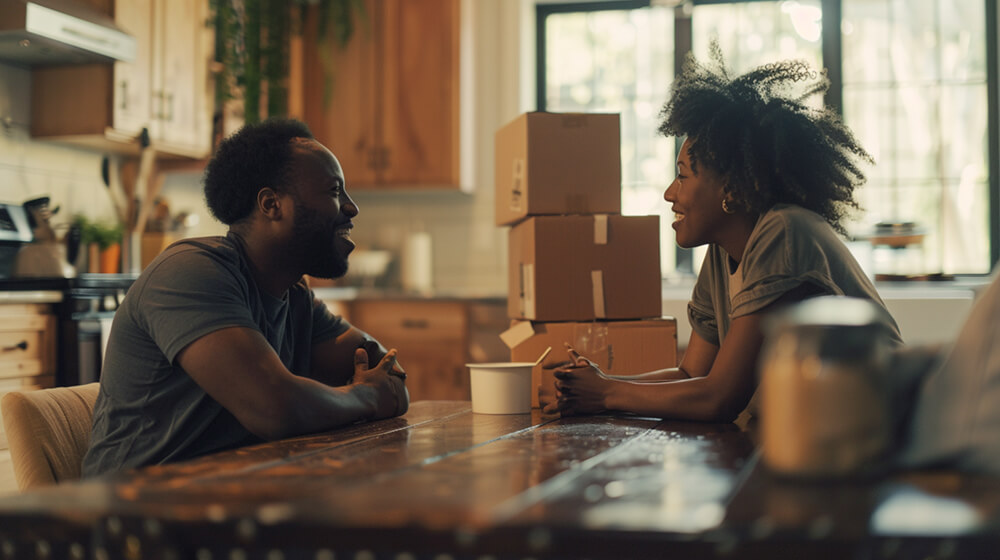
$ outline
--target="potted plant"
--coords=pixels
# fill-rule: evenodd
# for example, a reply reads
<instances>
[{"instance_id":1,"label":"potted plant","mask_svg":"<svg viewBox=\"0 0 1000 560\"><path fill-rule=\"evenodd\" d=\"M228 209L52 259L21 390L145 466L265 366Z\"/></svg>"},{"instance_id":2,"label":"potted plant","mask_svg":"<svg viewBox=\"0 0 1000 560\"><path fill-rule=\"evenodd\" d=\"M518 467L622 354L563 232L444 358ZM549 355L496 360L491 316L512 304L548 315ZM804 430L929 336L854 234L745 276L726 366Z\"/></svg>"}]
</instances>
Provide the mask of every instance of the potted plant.
<instances>
[{"instance_id":1,"label":"potted plant","mask_svg":"<svg viewBox=\"0 0 1000 560\"><path fill-rule=\"evenodd\" d=\"M74 219L74 223L80 227L80 243L87 248L88 272L115 273L120 272L121 256L121 245L123 230L122 225L118 223L92 221L78 214Z\"/></svg>"},{"instance_id":2,"label":"potted plant","mask_svg":"<svg viewBox=\"0 0 1000 560\"><path fill-rule=\"evenodd\" d=\"M355 32L355 20L366 21L365 0L211 0L212 21L215 31L216 60L220 63L217 78L217 96L220 104L229 99L242 99L245 123L253 123L267 117L287 115L288 107L289 40L292 35L301 35L305 25L315 24L321 47L326 51L345 47ZM332 77L332 57L324 56L329 90ZM315 6L316 21L309 20L310 6ZM262 98L266 98L266 107L262 107Z\"/></svg>"}]
</instances>

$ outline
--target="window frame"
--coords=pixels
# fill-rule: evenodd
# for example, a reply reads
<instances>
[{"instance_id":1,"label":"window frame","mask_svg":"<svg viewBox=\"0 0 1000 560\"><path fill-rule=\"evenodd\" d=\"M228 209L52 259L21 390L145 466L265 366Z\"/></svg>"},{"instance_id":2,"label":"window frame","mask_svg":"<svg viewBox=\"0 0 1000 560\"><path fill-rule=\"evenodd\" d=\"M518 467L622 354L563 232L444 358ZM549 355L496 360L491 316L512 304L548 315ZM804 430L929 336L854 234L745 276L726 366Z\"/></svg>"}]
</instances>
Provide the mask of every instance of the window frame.
<instances>
[{"instance_id":1,"label":"window frame","mask_svg":"<svg viewBox=\"0 0 1000 560\"><path fill-rule=\"evenodd\" d=\"M994 0L982 0L985 5L987 85L987 151L987 189L989 197L989 254L991 271L980 274L957 274L958 277L980 278L991 273L1000 261L1000 65L1000 55L998 51L998 8ZM582 0L574 2L536 3L536 107L538 111L546 111L546 20L548 16L562 13L638 9L648 7L656 2L649 0L603 0L591 1ZM822 61L830 81L830 86L823 101L843 117L842 37L841 33L842 5L841 0L820 0L822 15L822 34L821 43ZM687 0L674 7L674 64L675 74L680 71L685 57L692 49L692 22L689 6L766 1L762 0ZM692 250L676 247L676 266L678 272L693 273ZM679 149L679 143L675 143L675 149Z\"/></svg>"}]
</instances>

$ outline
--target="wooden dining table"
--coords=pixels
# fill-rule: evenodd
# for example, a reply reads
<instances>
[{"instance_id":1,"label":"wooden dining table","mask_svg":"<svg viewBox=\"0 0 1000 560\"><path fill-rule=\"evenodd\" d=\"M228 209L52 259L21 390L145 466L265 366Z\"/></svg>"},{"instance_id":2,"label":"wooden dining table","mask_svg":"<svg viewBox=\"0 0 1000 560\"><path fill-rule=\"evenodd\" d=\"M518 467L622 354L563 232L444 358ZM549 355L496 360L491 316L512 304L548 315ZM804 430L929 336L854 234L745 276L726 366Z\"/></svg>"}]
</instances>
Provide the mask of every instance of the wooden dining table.
<instances>
[{"instance_id":1,"label":"wooden dining table","mask_svg":"<svg viewBox=\"0 0 1000 560\"><path fill-rule=\"evenodd\" d=\"M982 558L1000 555L1000 480L945 472L889 473L877 478L854 480L792 480L772 475L759 459L752 434L729 424L677 422L630 416L554 417L540 414L489 415L472 413L469 402L419 401L402 417L232 450L181 463L143 468L0 498L0 558L292 559L353 560L556 558Z\"/></svg>"}]
</instances>

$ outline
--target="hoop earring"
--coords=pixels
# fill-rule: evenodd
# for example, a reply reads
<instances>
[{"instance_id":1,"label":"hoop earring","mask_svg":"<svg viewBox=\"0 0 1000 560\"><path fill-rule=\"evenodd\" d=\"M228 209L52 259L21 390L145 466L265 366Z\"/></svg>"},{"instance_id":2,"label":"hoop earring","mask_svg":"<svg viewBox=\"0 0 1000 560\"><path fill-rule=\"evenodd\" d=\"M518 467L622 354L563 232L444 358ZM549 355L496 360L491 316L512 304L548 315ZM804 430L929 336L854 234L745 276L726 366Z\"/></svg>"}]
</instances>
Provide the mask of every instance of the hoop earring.
<instances>
[{"instance_id":1,"label":"hoop earring","mask_svg":"<svg viewBox=\"0 0 1000 560\"><path fill-rule=\"evenodd\" d=\"M728 203L727 199L723 199L722 202L722 207L723 211L727 214L733 214L735 213L735 209L731 208Z\"/></svg>"}]
</instances>

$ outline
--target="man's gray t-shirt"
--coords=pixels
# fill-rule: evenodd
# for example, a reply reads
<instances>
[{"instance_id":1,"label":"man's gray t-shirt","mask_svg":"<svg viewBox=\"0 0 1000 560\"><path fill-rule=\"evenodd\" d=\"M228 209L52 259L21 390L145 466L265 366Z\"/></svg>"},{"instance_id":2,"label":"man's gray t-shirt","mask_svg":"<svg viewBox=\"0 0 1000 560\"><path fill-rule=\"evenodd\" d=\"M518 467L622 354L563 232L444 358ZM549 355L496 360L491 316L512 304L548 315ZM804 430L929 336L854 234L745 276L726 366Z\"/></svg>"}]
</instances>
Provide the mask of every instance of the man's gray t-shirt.
<instances>
[{"instance_id":1,"label":"man's gray t-shirt","mask_svg":"<svg viewBox=\"0 0 1000 560\"><path fill-rule=\"evenodd\" d=\"M889 313L874 286L833 228L818 214L795 205L778 204L760 217L747 242L742 259L737 266L722 247L710 245L687 309L693 331L706 341L718 346L725 339L733 319L758 312L799 286L809 284L818 294L847 296L870 299L882 308L881 322L890 338L902 344L898 327Z\"/></svg>"},{"instance_id":2,"label":"man's gray t-shirt","mask_svg":"<svg viewBox=\"0 0 1000 560\"><path fill-rule=\"evenodd\" d=\"M92 426L90 445L83 462L83 476L88 477L127 468L178 461L259 441L205 391L175 362L178 354L189 344L214 331L229 327L245 327L261 332L289 371L299 375L309 374L312 345L345 333L351 325L331 313L301 279L279 299L257 289L240 239L231 234L226 237L196 238L177 242L157 257L134 283L115 316L109 339Z\"/></svg>"}]
</instances>

